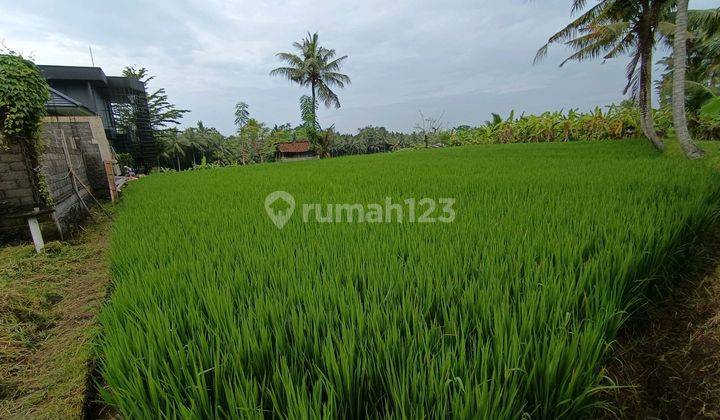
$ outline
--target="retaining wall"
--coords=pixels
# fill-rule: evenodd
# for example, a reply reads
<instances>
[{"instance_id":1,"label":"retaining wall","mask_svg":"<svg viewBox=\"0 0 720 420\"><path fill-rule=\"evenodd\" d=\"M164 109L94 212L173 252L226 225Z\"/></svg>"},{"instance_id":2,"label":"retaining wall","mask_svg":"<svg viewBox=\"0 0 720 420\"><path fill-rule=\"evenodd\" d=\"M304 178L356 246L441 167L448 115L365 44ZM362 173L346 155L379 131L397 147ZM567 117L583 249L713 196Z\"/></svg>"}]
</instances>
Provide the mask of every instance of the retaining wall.
<instances>
[{"instance_id":1,"label":"retaining wall","mask_svg":"<svg viewBox=\"0 0 720 420\"><path fill-rule=\"evenodd\" d=\"M47 117L43 123L41 135L45 148L40 159L41 170L46 179L54 206L54 212L41 218L43 230L48 236L61 236L71 230L84 215L81 199L90 205L91 197L82 184L88 187L97 198L109 197L109 188L101 151L93 133L90 121L78 121L73 118L63 117L59 118ZM19 147L12 145L9 149L0 151L0 243L21 237L26 238L28 230L25 219L12 216L29 211L36 207L30 182L30 176ZM70 164L80 180L74 179L69 173ZM63 141L67 146L67 157L63 145Z\"/></svg>"}]
</instances>

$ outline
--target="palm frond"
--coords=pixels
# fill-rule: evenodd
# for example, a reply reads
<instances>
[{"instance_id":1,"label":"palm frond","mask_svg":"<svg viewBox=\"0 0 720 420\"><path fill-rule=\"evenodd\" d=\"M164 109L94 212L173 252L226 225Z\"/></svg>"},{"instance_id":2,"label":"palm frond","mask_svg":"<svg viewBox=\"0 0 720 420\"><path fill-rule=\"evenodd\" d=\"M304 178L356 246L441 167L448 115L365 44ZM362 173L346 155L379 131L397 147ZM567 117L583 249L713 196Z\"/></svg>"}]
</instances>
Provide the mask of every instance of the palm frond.
<instances>
[{"instance_id":1,"label":"palm frond","mask_svg":"<svg viewBox=\"0 0 720 420\"><path fill-rule=\"evenodd\" d=\"M291 53L282 52L276 54L276 57L292 66L298 67L302 66L303 62L302 58L296 55Z\"/></svg>"},{"instance_id":2,"label":"palm frond","mask_svg":"<svg viewBox=\"0 0 720 420\"><path fill-rule=\"evenodd\" d=\"M627 83L623 90L623 94L627 94L628 91L631 91L632 96L636 98L639 87L639 74L638 67L640 62L641 56L640 52L637 50L626 67L626 73Z\"/></svg>"},{"instance_id":3,"label":"palm frond","mask_svg":"<svg viewBox=\"0 0 720 420\"><path fill-rule=\"evenodd\" d=\"M326 62L323 66L324 71L326 71L333 72L339 70L342 64L348 57L349 56L343 56L329 62Z\"/></svg>"},{"instance_id":4,"label":"palm frond","mask_svg":"<svg viewBox=\"0 0 720 420\"><path fill-rule=\"evenodd\" d=\"M607 52L607 54L602 58L605 60L611 59L616 57L619 55L624 54L630 51L631 49L636 47L635 39L635 35L633 32L629 32L614 48Z\"/></svg>"},{"instance_id":5,"label":"palm frond","mask_svg":"<svg viewBox=\"0 0 720 420\"><path fill-rule=\"evenodd\" d=\"M336 108L340 108L340 104L339 99L335 93L322 81L317 84L317 94L319 99L322 100L325 106L328 107L334 106Z\"/></svg>"},{"instance_id":6,"label":"palm frond","mask_svg":"<svg viewBox=\"0 0 720 420\"><path fill-rule=\"evenodd\" d=\"M547 54L550 45L569 41L576 38L583 33L583 29L586 29L587 25L598 21L599 16L607 9L612 1L606 0L600 2L596 5L573 21L565 27L550 37L546 43L537 52L533 62L535 64L545 58ZM575 3L579 3L584 7L585 0L576 0Z\"/></svg>"},{"instance_id":7,"label":"palm frond","mask_svg":"<svg viewBox=\"0 0 720 420\"><path fill-rule=\"evenodd\" d=\"M584 48L594 44L598 44L609 50L613 48L613 45L626 39L630 26L629 22L622 21L606 25L590 25L585 34L564 43L575 50Z\"/></svg>"},{"instance_id":8,"label":"palm frond","mask_svg":"<svg viewBox=\"0 0 720 420\"><path fill-rule=\"evenodd\" d=\"M597 58L602 56L607 57L615 54L628 48L628 44L632 43L633 37L632 32L628 32L631 27L629 22L621 21L608 24L589 24L585 34L579 37L567 41L566 44L576 51L563 61L560 65L561 67L569 61L580 61Z\"/></svg>"},{"instance_id":9,"label":"palm frond","mask_svg":"<svg viewBox=\"0 0 720 420\"><path fill-rule=\"evenodd\" d=\"M346 84L350 84L351 82L349 76L339 73L321 73L321 80L328 86L337 86L341 88L344 88Z\"/></svg>"},{"instance_id":10,"label":"palm frond","mask_svg":"<svg viewBox=\"0 0 720 420\"><path fill-rule=\"evenodd\" d=\"M574 53L561 62L559 66L562 67L569 61L578 61L578 62L597 58L602 56L604 52L608 50L607 46L600 43L594 43L587 46L578 50Z\"/></svg>"},{"instance_id":11,"label":"palm frond","mask_svg":"<svg viewBox=\"0 0 720 420\"><path fill-rule=\"evenodd\" d=\"M694 9L688 11L688 28L695 27L701 28L708 33L716 33L720 32L720 8L715 9Z\"/></svg>"},{"instance_id":12,"label":"palm frond","mask_svg":"<svg viewBox=\"0 0 720 420\"><path fill-rule=\"evenodd\" d=\"M305 78L303 73L296 68L290 67L278 67L280 68L273 69L270 73L271 76L280 76L284 77L288 80L305 86L308 82L307 78Z\"/></svg>"}]
</instances>

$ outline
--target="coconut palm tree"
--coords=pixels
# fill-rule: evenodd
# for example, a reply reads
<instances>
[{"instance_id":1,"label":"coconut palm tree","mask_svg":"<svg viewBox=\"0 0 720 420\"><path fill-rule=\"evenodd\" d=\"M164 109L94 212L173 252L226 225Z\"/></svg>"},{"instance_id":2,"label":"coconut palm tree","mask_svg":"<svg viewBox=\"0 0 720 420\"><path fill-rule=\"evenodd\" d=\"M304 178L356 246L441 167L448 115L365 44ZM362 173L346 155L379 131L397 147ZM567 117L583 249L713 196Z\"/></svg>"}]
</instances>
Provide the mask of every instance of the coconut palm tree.
<instances>
[{"instance_id":1,"label":"coconut palm tree","mask_svg":"<svg viewBox=\"0 0 720 420\"><path fill-rule=\"evenodd\" d=\"M331 88L336 87L343 88L351 82L350 77L339 72L343 63L348 56L336 57L336 50L320 46L317 32L311 35L308 31L307 36L299 42L292 43L298 54L282 52L275 55L288 65L271 70L270 75L282 76L293 82L303 86L309 86L311 90L311 96L313 103L317 108L317 96L328 107L333 106L340 108L340 102L338 97Z\"/></svg>"},{"instance_id":2,"label":"coconut palm tree","mask_svg":"<svg viewBox=\"0 0 720 420\"><path fill-rule=\"evenodd\" d=\"M320 158L327 158L331 157L331 150L333 145L335 141L336 134L334 125L333 125L317 134L317 139L316 146L318 154Z\"/></svg>"},{"instance_id":3,"label":"coconut palm tree","mask_svg":"<svg viewBox=\"0 0 720 420\"><path fill-rule=\"evenodd\" d=\"M687 157L691 159L695 159L703 157L705 153L692 140L688 129L685 105L686 100L685 87L685 83L687 60L687 37L688 15L688 0L677 0L673 53L674 58L673 69L673 92L672 96L673 112L673 121L676 135L681 146Z\"/></svg>"},{"instance_id":4,"label":"coconut palm tree","mask_svg":"<svg viewBox=\"0 0 720 420\"><path fill-rule=\"evenodd\" d=\"M706 102L720 95L720 9L708 9L706 10L687 10L687 30L684 35L688 38L685 50L681 51L686 53L685 80L685 102L686 114L697 114ZM660 60L666 69L659 84L661 101L669 105L673 97L675 57L674 53ZM664 22L662 26L666 35L665 43L668 49L674 49L676 26L671 22ZM680 62L684 61L679 57Z\"/></svg>"},{"instance_id":5,"label":"coconut palm tree","mask_svg":"<svg viewBox=\"0 0 720 420\"><path fill-rule=\"evenodd\" d=\"M176 170L181 171L180 158L185 156L185 149L189 146L183 137L178 132L176 129L170 129L165 131L159 139L162 145L161 156L175 162Z\"/></svg>"},{"instance_id":6,"label":"coconut palm tree","mask_svg":"<svg viewBox=\"0 0 720 420\"><path fill-rule=\"evenodd\" d=\"M655 132L652 111L652 56L657 34L657 28L661 17L671 2L667 0L600 0L597 4L583 13L564 28L549 38L546 44L538 50L535 58L536 62L545 57L551 44L563 43L568 45L576 51L560 64L561 66L570 61L581 61L602 57L606 59L614 58L622 54L630 53L631 59L627 67L627 84L623 92L632 91L638 102L641 114L641 126L646 137L660 150L664 150L665 146ZM573 0L572 12L577 13L585 8L587 0Z\"/></svg>"}]
</instances>

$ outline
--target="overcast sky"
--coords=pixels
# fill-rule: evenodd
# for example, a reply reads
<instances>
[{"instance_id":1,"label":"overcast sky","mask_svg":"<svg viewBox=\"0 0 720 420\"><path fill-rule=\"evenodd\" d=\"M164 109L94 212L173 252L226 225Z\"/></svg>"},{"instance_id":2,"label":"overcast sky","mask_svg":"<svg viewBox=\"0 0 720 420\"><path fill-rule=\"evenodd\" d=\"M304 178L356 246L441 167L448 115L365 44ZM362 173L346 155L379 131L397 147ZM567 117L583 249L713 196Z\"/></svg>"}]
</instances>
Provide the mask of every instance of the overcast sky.
<instances>
[{"instance_id":1,"label":"overcast sky","mask_svg":"<svg viewBox=\"0 0 720 420\"><path fill-rule=\"evenodd\" d=\"M352 78L352 84L338 93L343 107L338 110L321 109L319 115L322 126L333 124L345 133L367 125L381 125L393 130L411 130L419 119L419 111L442 118L448 126L482 123L492 111L507 114L511 109L528 112L574 108L587 109L622 99L625 60L557 66L567 52L556 47L541 65L532 66L532 58L545 39L570 20L570 0L354 1L289 0L251 1L203 0L101 1L0 0L0 39L9 47L35 59L37 64L91 65L88 46L92 46L95 63L109 75L118 75L126 64L147 67L157 78L150 87L165 87L173 103L193 111L185 117L184 126L201 120L227 134L233 133L233 106L239 100L249 103L252 116L270 125L299 122L298 98L308 91L267 73L280 64L273 54L291 49L291 43L310 31L319 31L321 44L349 57L343 71ZM718 0L690 0L691 8L718 7Z\"/></svg>"}]
</instances>

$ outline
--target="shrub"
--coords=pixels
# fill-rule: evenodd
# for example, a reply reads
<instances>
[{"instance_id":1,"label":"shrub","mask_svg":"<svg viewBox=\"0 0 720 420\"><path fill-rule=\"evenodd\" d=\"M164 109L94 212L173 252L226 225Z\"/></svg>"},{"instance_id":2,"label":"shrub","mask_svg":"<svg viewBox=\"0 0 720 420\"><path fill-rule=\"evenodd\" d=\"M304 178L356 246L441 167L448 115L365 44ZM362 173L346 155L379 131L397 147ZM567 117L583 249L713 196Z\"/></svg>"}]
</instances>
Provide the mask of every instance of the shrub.
<instances>
[{"instance_id":1,"label":"shrub","mask_svg":"<svg viewBox=\"0 0 720 420\"><path fill-rule=\"evenodd\" d=\"M134 168L135 168L135 163L134 159L130 153L118 153L116 157L117 163L121 168L127 167Z\"/></svg>"},{"instance_id":2,"label":"shrub","mask_svg":"<svg viewBox=\"0 0 720 420\"><path fill-rule=\"evenodd\" d=\"M42 146L39 134L41 120L46 114L46 103L49 97L48 87L38 68L32 62L14 54L0 54L0 147L4 146L3 142L8 142L19 146L30 172L30 177L36 204L40 206L48 206L52 205L48 188L39 166L39 157L42 151Z\"/></svg>"}]
</instances>

